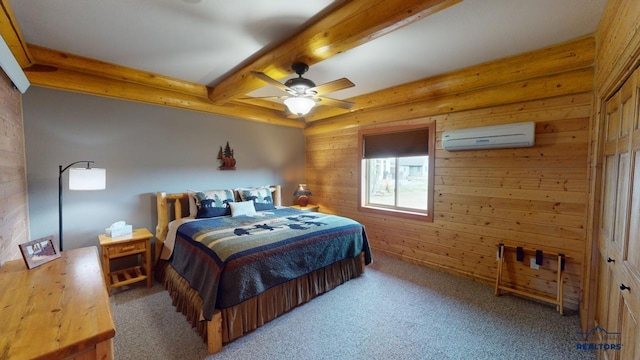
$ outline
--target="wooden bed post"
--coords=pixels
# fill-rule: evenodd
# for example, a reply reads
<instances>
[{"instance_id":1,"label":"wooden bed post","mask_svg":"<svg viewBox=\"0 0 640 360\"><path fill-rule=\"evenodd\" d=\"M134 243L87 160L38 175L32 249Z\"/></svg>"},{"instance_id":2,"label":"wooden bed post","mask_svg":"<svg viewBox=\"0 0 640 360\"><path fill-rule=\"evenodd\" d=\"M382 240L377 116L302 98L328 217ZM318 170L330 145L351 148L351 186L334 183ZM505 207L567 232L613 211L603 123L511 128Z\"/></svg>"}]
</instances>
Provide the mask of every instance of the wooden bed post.
<instances>
[{"instance_id":1,"label":"wooden bed post","mask_svg":"<svg viewBox=\"0 0 640 360\"><path fill-rule=\"evenodd\" d=\"M220 310L215 310L212 320L207 322L207 339L208 351L211 355L220 351L221 351L223 345L222 338L222 318Z\"/></svg>"},{"instance_id":2,"label":"wooden bed post","mask_svg":"<svg viewBox=\"0 0 640 360\"><path fill-rule=\"evenodd\" d=\"M168 232L168 226L170 221L182 218L182 207L181 200L188 199L188 193L180 193L168 194L165 192L157 192L157 210L158 222L156 228L155 263L159 260ZM169 203L172 202L173 210L173 217L169 217Z\"/></svg>"},{"instance_id":3,"label":"wooden bed post","mask_svg":"<svg viewBox=\"0 0 640 360\"><path fill-rule=\"evenodd\" d=\"M275 206L282 206L281 186L282 185L275 185L272 187L273 197L273 201Z\"/></svg>"},{"instance_id":4,"label":"wooden bed post","mask_svg":"<svg viewBox=\"0 0 640 360\"><path fill-rule=\"evenodd\" d=\"M154 267L158 260L159 260L163 245L167 235L168 229L168 213L166 196L166 192L157 192L157 207L158 223L156 227L155 237L156 239L155 244Z\"/></svg>"}]
</instances>

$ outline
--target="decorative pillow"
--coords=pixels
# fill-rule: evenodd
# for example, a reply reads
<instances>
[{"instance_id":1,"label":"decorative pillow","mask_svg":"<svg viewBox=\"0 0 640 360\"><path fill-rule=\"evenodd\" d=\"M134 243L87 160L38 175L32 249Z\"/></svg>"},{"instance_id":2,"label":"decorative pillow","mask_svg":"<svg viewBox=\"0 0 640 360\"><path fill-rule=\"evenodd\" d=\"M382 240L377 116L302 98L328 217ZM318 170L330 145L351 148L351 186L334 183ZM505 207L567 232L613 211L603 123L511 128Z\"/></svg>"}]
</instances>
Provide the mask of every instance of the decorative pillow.
<instances>
[{"instance_id":1,"label":"decorative pillow","mask_svg":"<svg viewBox=\"0 0 640 360\"><path fill-rule=\"evenodd\" d=\"M224 207L215 207L215 201L211 199L206 199L201 201L201 206L198 210L196 216L199 219L230 215L230 209L226 202Z\"/></svg>"},{"instance_id":2,"label":"decorative pillow","mask_svg":"<svg viewBox=\"0 0 640 360\"><path fill-rule=\"evenodd\" d=\"M275 208L273 201L272 194L270 189L267 185L266 187L254 188L241 188L235 189L241 201L254 201L254 206L256 211L270 210Z\"/></svg>"},{"instance_id":3,"label":"decorative pillow","mask_svg":"<svg viewBox=\"0 0 640 360\"><path fill-rule=\"evenodd\" d=\"M256 210L252 201L245 201L241 202L233 202L228 204L231 210L231 217L244 216L253 216L257 215Z\"/></svg>"},{"instance_id":4,"label":"decorative pillow","mask_svg":"<svg viewBox=\"0 0 640 360\"><path fill-rule=\"evenodd\" d=\"M196 204L196 193L199 191L188 189L187 192L188 196L189 210L189 216L193 218L195 218L197 214L198 208Z\"/></svg>"},{"instance_id":5,"label":"decorative pillow","mask_svg":"<svg viewBox=\"0 0 640 360\"><path fill-rule=\"evenodd\" d=\"M230 210L228 204L234 202L234 194L233 190L209 190L211 191L196 192L195 199L197 210L196 218L204 218L228 215L230 214Z\"/></svg>"}]
</instances>

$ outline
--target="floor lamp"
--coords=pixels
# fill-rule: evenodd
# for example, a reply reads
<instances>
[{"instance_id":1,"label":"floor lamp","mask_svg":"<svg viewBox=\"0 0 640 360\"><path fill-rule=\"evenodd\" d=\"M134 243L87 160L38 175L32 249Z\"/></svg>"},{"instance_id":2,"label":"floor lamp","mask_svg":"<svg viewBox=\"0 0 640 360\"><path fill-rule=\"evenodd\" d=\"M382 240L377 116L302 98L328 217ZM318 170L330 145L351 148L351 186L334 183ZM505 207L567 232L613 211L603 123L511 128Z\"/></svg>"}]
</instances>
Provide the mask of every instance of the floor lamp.
<instances>
[{"instance_id":1,"label":"floor lamp","mask_svg":"<svg viewBox=\"0 0 640 360\"><path fill-rule=\"evenodd\" d=\"M106 169L98 168L91 168L91 164L95 161L76 161L64 167L60 164L59 169L59 250L63 251L63 236L62 195L62 174L69 168L69 190L104 190L106 187ZM86 163L86 167L82 168L70 168L74 165L79 163Z\"/></svg>"}]
</instances>

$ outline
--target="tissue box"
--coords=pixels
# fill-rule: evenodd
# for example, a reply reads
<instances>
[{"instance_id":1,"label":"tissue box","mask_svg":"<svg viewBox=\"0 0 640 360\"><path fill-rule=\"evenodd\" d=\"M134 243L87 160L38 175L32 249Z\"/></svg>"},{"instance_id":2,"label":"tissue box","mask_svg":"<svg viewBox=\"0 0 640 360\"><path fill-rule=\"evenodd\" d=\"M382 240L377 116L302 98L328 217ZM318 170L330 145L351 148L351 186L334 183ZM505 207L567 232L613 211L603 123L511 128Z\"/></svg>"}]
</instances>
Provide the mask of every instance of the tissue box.
<instances>
[{"instance_id":1,"label":"tissue box","mask_svg":"<svg viewBox=\"0 0 640 360\"><path fill-rule=\"evenodd\" d=\"M131 234L133 232L132 225L125 225L123 226L106 228L106 235L110 237L115 237L123 235Z\"/></svg>"}]
</instances>

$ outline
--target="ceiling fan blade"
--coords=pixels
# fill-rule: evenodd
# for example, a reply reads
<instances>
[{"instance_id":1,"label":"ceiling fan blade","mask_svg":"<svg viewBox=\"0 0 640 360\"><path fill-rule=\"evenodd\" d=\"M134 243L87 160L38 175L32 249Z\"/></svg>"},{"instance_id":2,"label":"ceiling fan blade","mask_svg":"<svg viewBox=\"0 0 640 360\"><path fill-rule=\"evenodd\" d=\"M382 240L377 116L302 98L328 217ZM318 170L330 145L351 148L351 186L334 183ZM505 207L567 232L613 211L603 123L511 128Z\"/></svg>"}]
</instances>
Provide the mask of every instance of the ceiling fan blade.
<instances>
[{"instance_id":1,"label":"ceiling fan blade","mask_svg":"<svg viewBox=\"0 0 640 360\"><path fill-rule=\"evenodd\" d=\"M341 108L346 109L350 109L355 103L349 101L341 100L334 99L325 97L316 97L314 98L318 100L318 105L324 105Z\"/></svg>"},{"instance_id":2,"label":"ceiling fan blade","mask_svg":"<svg viewBox=\"0 0 640 360\"><path fill-rule=\"evenodd\" d=\"M256 106L268 109L279 111L286 111L286 107L281 102L277 101L273 101L268 99L250 98L239 98L234 101L236 102L252 106Z\"/></svg>"},{"instance_id":3,"label":"ceiling fan blade","mask_svg":"<svg viewBox=\"0 0 640 360\"><path fill-rule=\"evenodd\" d=\"M276 80L261 72L258 72L252 71L251 74L256 77L273 86L285 92L289 93L293 91L294 92L293 90Z\"/></svg>"},{"instance_id":4,"label":"ceiling fan blade","mask_svg":"<svg viewBox=\"0 0 640 360\"><path fill-rule=\"evenodd\" d=\"M356 85L346 78L343 78L326 83L317 86L308 90L309 91L316 91L317 95L321 95L355 86Z\"/></svg>"},{"instance_id":5,"label":"ceiling fan blade","mask_svg":"<svg viewBox=\"0 0 640 360\"><path fill-rule=\"evenodd\" d=\"M256 97L248 97L238 98L241 100L253 100L257 99L266 100L282 100L287 98L290 97L285 95L283 96L274 96Z\"/></svg>"}]
</instances>

